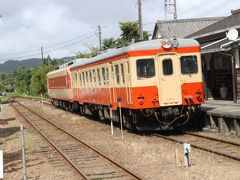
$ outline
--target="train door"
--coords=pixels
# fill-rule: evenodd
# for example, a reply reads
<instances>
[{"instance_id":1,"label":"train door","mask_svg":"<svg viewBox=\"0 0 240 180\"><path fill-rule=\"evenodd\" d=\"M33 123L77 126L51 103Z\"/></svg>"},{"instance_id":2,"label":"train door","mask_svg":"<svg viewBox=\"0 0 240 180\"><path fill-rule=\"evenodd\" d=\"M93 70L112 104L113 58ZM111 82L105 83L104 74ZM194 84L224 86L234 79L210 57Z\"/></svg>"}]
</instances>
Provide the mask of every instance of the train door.
<instances>
[{"instance_id":1,"label":"train door","mask_svg":"<svg viewBox=\"0 0 240 180\"><path fill-rule=\"evenodd\" d=\"M181 85L180 66L180 61L177 55L175 54L167 54L163 55L158 56L158 63L159 85L158 90L159 88L159 98L160 106L178 105L182 104Z\"/></svg>"}]
</instances>

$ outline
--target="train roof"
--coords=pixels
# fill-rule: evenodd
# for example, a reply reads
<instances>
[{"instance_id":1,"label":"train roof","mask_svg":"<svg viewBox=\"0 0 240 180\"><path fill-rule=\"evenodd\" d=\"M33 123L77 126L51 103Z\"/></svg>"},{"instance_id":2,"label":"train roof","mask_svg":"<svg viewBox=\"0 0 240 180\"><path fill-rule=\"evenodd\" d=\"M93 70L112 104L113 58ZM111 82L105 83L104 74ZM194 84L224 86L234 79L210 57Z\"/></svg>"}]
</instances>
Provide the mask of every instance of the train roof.
<instances>
[{"instance_id":1,"label":"train roof","mask_svg":"<svg viewBox=\"0 0 240 180\"><path fill-rule=\"evenodd\" d=\"M100 61L104 59L110 58L113 57L124 54L130 51L147 50L159 49L162 47L161 43L163 39L153 39L155 40L144 41L132 44L128 46L120 48L114 49L110 49L97 56L91 58L83 59L80 61L78 61L70 67L71 69L76 67L85 65ZM199 46L199 44L196 40L192 39L184 39L178 38L174 40L176 40L178 44L177 43L177 47L186 47Z\"/></svg>"},{"instance_id":2,"label":"train roof","mask_svg":"<svg viewBox=\"0 0 240 180\"><path fill-rule=\"evenodd\" d=\"M66 71L67 71L77 63L80 62L85 61L88 59L86 58L79 58L81 59L77 59L73 60L76 62L72 64L64 67L63 68L59 68L60 66L64 66L62 65L61 64L58 68L58 69L51 71L48 73L47 74L47 75L51 75L59 72Z\"/></svg>"}]
</instances>

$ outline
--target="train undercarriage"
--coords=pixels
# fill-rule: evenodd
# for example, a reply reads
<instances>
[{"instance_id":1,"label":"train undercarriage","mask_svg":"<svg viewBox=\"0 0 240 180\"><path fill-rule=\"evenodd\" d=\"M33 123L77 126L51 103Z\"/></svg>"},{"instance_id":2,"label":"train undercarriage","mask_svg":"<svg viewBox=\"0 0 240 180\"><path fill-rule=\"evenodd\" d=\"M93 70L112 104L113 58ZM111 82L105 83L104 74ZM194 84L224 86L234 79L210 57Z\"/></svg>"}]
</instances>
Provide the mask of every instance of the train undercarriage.
<instances>
[{"instance_id":1,"label":"train undercarriage","mask_svg":"<svg viewBox=\"0 0 240 180\"><path fill-rule=\"evenodd\" d=\"M92 104L85 103L84 105L81 105L77 102L71 103L67 101L52 99L52 104L60 108L76 113L78 113L83 116L89 116L97 118L101 121L111 121L111 120L115 123L121 124L122 123L124 127L130 130L147 131L167 130L191 128L197 128L201 127L201 121L200 119L201 109L200 105L193 105L195 104L184 106L175 106L159 108L145 109L137 109L139 110L120 108L122 109L113 110L108 106Z\"/></svg>"}]
</instances>

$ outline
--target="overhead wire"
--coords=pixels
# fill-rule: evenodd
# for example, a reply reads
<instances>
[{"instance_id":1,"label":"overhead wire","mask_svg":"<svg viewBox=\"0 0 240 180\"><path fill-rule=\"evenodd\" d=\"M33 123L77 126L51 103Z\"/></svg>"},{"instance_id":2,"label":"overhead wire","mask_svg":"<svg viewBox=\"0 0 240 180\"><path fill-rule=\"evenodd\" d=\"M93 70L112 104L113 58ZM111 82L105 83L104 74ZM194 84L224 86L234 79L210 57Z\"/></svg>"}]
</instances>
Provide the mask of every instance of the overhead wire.
<instances>
[{"instance_id":1,"label":"overhead wire","mask_svg":"<svg viewBox=\"0 0 240 180\"><path fill-rule=\"evenodd\" d=\"M46 48L44 51L45 53L49 53L53 51L59 50L73 45L81 43L84 41L88 40L93 37L95 37L95 35L91 35L89 36L88 36L84 38L78 40L70 43L70 44L63 45L58 47L58 46L50 48ZM40 52L36 53L32 53L34 52L30 53L29 54L29 55L20 56L16 56L5 58L1 58L0 60L13 59L21 59L35 56L40 55Z\"/></svg>"},{"instance_id":2,"label":"overhead wire","mask_svg":"<svg viewBox=\"0 0 240 180\"><path fill-rule=\"evenodd\" d=\"M54 48L58 46L63 45L67 43L69 43L73 41L79 41L77 40L86 36L88 37L87 35L93 34L93 32L89 32L91 33L87 33L83 35L79 36L75 38L70 39L72 40L63 41L65 42L56 43L52 45L48 46L45 46L45 49L52 48ZM12 56L20 54L28 54L39 51L39 48L35 48L37 49L25 50L27 51L21 51L13 53L0 53L0 57L3 56L10 56L8 55Z\"/></svg>"}]
</instances>

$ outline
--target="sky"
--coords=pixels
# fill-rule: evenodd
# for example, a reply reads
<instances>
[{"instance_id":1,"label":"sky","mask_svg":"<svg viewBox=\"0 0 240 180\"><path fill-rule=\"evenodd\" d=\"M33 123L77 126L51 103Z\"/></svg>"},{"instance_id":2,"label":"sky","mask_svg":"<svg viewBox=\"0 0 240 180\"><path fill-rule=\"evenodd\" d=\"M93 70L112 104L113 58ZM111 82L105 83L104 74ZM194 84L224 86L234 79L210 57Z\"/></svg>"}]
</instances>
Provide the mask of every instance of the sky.
<instances>
[{"instance_id":1,"label":"sky","mask_svg":"<svg viewBox=\"0 0 240 180\"><path fill-rule=\"evenodd\" d=\"M102 38L120 37L120 32L118 24L121 21L135 21L138 19L137 8L137 0L65 0L0 0L0 64L10 59L21 60L36 57L41 57L41 47L42 45L45 58L48 54L52 57L59 58L66 56L72 56L79 52L87 52L90 46L98 46L97 26L101 24L102 32ZM240 0L177 0L177 9L178 19L205 17L226 16L230 15L232 10L240 8ZM143 25L143 29L152 34L154 27L156 21L165 19L164 10L164 0L142 0ZM168 19L172 19L169 14Z\"/></svg>"}]
</instances>

